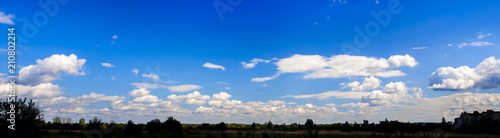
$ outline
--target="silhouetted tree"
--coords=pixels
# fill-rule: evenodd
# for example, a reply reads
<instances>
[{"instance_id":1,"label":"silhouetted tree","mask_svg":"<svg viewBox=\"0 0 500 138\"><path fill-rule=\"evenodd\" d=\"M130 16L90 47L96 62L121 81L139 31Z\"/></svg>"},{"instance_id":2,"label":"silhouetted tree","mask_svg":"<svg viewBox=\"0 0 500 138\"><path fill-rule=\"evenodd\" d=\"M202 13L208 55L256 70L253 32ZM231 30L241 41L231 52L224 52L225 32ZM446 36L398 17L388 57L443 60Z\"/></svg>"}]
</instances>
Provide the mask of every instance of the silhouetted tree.
<instances>
[{"instance_id":1,"label":"silhouetted tree","mask_svg":"<svg viewBox=\"0 0 500 138\"><path fill-rule=\"evenodd\" d=\"M270 120L267 124L267 128L270 129L274 128L273 127L273 124Z\"/></svg>"},{"instance_id":2,"label":"silhouetted tree","mask_svg":"<svg viewBox=\"0 0 500 138\"><path fill-rule=\"evenodd\" d=\"M43 111L32 99L27 102L27 98L23 99L12 99L11 101L0 99L0 121L1 127L0 129L1 137L37 137L41 135L39 129L41 122L44 122L43 117ZM14 130L8 128L8 126L13 126ZM13 118L15 114L15 119L11 119L11 114ZM15 124L16 125L12 125L11 122Z\"/></svg>"},{"instance_id":3,"label":"silhouetted tree","mask_svg":"<svg viewBox=\"0 0 500 138\"><path fill-rule=\"evenodd\" d=\"M307 119L305 123L305 126L309 128L312 128L314 125L314 123L312 119Z\"/></svg>"},{"instance_id":4,"label":"silhouetted tree","mask_svg":"<svg viewBox=\"0 0 500 138\"><path fill-rule=\"evenodd\" d=\"M67 117L69 118L66 118L66 123L71 124L73 123L71 118Z\"/></svg>"},{"instance_id":5,"label":"silhouetted tree","mask_svg":"<svg viewBox=\"0 0 500 138\"><path fill-rule=\"evenodd\" d=\"M222 122L218 124L212 129L216 130L218 130L222 131L227 130L227 127L225 123L223 122Z\"/></svg>"},{"instance_id":6,"label":"silhouetted tree","mask_svg":"<svg viewBox=\"0 0 500 138\"><path fill-rule=\"evenodd\" d=\"M161 126L163 126L162 122L158 119L154 119L152 120L148 122L147 121L146 128L146 129L150 134L151 135L155 134L160 132L160 131L163 127Z\"/></svg>"},{"instance_id":7,"label":"silhouetted tree","mask_svg":"<svg viewBox=\"0 0 500 138\"><path fill-rule=\"evenodd\" d=\"M91 119L90 119L86 129L89 130L96 129L100 129L100 126L101 128L103 123L102 119L97 118L99 117L95 117Z\"/></svg>"},{"instance_id":8,"label":"silhouetted tree","mask_svg":"<svg viewBox=\"0 0 500 138\"><path fill-rule=\"evenodd\" d=\"M56 123L62 124L61 118L59 117L54 117L53 119L53 123L55 123L58 124Z\"/></svg>"},{"instance_id":9,"label":"silhouetted tree","mask_svg":"<svg viewBox=\"0 0 500 138\"><path fill-rule=\"evenodd\" d=\"M131 120L128 120L127 124L124 130L126 135L129 136L139 136L141 130L139 129L138 125L134 124L135 123Z\"/></svg>"},{"instance_id":10,"label":"silhouetted tree","mask_svg":"<svg viewBox=\"0 0 500 138\"><path fill-rule=\"evenodd\" d=\"M171 116L169 117L168 117L166 121L164 123L166 128L166 132L168 133L172 133L174 137L175 136L181 136L182 134L182 126L180 122L181 121L179 121L175 119Z\"/></svg>"},{"instance_id":11,"label":"silhouetted tree","mask_svg":"<svg viewBox=\"0 0 500 138\"><path fill-rule=\"evenodd\" d=\"M85 119L83 118L82 117L79 121L79 123L81 126L82 128L85 124Z\"/></svg>"}]
</instances>

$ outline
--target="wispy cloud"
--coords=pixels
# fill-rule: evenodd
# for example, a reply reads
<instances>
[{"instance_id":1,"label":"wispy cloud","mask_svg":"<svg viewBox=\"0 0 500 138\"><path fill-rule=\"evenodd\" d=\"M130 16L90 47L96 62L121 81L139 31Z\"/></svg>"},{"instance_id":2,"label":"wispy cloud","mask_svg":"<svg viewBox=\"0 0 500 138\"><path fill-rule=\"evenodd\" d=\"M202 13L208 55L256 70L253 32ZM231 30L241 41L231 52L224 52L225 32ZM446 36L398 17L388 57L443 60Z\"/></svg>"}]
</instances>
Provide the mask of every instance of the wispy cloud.
<instances>
[{"instance_id":1,"label":"wispy cloud","mask_svg":"<svg viewBox=\"0 0 500 138\"><path fill-rule=\"evenodd\" d=\"M133 73L137 75L139 71L139 70L134 68L134 69L131 70Z\"/></svg>"},{"instance_id":2,"label":"wispy cloud","mask_svg":"<svg viewBox=\"0 0 500 138\"><path fill-rule=\"evenodd\" d=\"M114 67L115 66L109 63L101 63L102 66L108 68Z\"/></svg>"},{"instance_id":3,"label":"wispy cloud","mask_svg":"<svg viewBox=\"0 0 500 138\"><path fill-rule=\"evenodd\" d=\"M158 75L152 73L148 74L145 73L141 76L147 78L148 78L155 82L156 84L158 82L160 78L159 77Z\"/></svg>"},{"instance_id":4,"label":"wispy cloud","mask_svg":"<svg viewBox=\"0 0 500 138\"><path fill-rule=\"evenodd\" d=\"M477 39L483 39L484 38L492 35L492 33L489 33L485 34L481 32L477 33L479 34L477 37Z\"/></svg>"},{"instance_id":5,"label":"wispy cloud","mask_svg":"<svg viewBox=\"0 0 500 138\"><path fill-rule=\"evenodd\" d=\"M322 100L332 97L344 99L360 99L365 95L370 94L370 92L346 92L332 91L328 91L326 92L325 92L317 94L296 95L288 95L281 97L284 98L289 97L298 99L311 98Z\"/></svg>"},{"instance_id":6,"label":"wispy cloud","mask_svg":"<svg viewBox=\"0 0 500 138\"><path fill-rule=\"evenodd\" d=\"M113 35L112 38L111 45L117 44L116 43L116 41L119 37L117 35Z\"/></svg>"},{"instance_id":7,"label":"wispy cloud","mask_svg":"<svg viewBox=\"0 0 500 138\"><path fill-rule=\"evenodd\" d=\"M225 66L224 68L223 66L214 64L208 62L204 64L203 63L203 67L217 69L225 70Z\"/></svg>"},{"instance_id":8,"label":"wispy cloud","mask_svg":"<svg viewBox=\"0 0 500 138\"><path fill-rule=\"evenodd\" d=\"M417 50L419 50L429 48L427 47L412 47L412 49Z\"/></svg>"},{"instance_id":9,"label":"wispy cloud","mask_svg":"<svg viewBox=\"0 0 500 138\"><path fill-rule=\"evenodd\" d=\"M462 43L457 45L459 49L460 48L466 47L470 46L475 47L480 47L484 46L493 45L493 43L482 41L478 41L476 42L466 43Z\"/></svg>"},{"instance_id":10,"label":"wispy cloud","mask_svg":"<svg viewBox=\"0 0 500 138\"><path fill-rule=\"evenodd\" d=\"M15 24L12 19L15 19L15 16L11 14L6 15L5 12L1 12L0 10L0 23L5 24L13 25Z\"/></svg>"}]
</instances>

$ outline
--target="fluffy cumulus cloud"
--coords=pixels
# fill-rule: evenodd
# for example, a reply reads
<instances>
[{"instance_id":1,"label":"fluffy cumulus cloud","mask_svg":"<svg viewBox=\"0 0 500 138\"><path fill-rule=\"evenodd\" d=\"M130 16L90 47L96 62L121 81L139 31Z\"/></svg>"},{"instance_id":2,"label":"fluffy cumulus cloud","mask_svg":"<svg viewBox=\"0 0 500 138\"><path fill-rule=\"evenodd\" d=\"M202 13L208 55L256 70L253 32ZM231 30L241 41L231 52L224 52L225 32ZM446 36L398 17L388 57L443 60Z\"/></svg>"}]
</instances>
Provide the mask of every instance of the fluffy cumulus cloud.
<instances>
[{"instance_id":1,"label":"fluffy cumulus cloud","mask_svg":"<svg viewBox=\"0 0 500 138\"><path fill-rule=\"evenodd\" d=\"M146 96L135 97L137 98L133 100L133 102L144 103L152 102L156 102L160 101L158 97L153 95L144 95Z\"/></svg>"},{"instance_id":2,"label":"fluffy cumulus cloud","mask_svg":"<svg viewBox=\"0 0 500 138\"><path fill-rule=\"evenodd\" d=\"M275 63L278 67L278 74L287 73L302 73L304 74L303 78L307 79L324 78L336 78L354 76L371 76L386 77L401 76L406 74L398 70L394 70L394 68L404 66L414 67L418 64L413 57L406 55L392 55L387 59L361 56L341 55L335 55L328 58L318 55L302 55L296 54L291 57L280 59ZM260 81L264 81L274 79L273 77L269 77L265 78L261 78Z\"/></svg>"},{"instance_id":3,"label":"fluffy cumulus cloud","mask_svg":"<svg viewBox=\"0 0 500 138\"><path fill-rule=\"evenodd\" d=\"M174 94L167 97L167 99L178 102L186 101L183 103L188 104L202 105L206 103L206 101L210 99L210 96L208 95L203 95L199 92L197 91L192 92L194 93L190 93L186 95L176 95Z\"/></svg>"},{"instance_id":4,"label":"fluffy cumulus cloud","mask_svg":"<svg viewBox=\"0 0 500 138\"><path fill-rule=\"evenodd\" d=\"M203 64L203 67L215 69L218 69L225 70L225 66L224 68L223 66L210 63L206 62L208 63Z\"/></svg>"},{"instance_id":5,"label":"fluffy cumulus cloud","mask_svg":"<svg viewBox=\"0 0 500 138\"><path fill-rule=\"evenodd\" d=\"M363 96L361 99L361 103L366 103L370 106L385 106L399 103L400 102L411 102L422 97L422 92L421 88L417 87L415 87L411 88L407 87L405 83L400 81L401 82L391 82L385 85L383 89L381 90L375 90L368 94ZM410 91L413 93L409 94L409 92Z\"/></svg>"},{"instance_id":6,"label":"fluffy cumulus cloud","mask_svg":"<svg viewBox=\"0 0 500 138\"><path fill-rule=\"evenodd\" d=\"M5 24L14 25L13 19L15 19L15 16L11 14L5 14L5 12L1 12L0 10L0 23Z\"/></svg>"},{"instance_id":7,"label":"fluffy cumulus cloud","mask_svg":"<svg viewBox=\"0 0 500 138\"><path fill-rule=\"evenodd\" d=\"M127 94L130 96L137 96L137 97L149 95L150 91L144 88L139 88L141 89L136 89L132 91L131 91Z\"/></svg>"},{"instance_id":8,"label":"fluffy cumulus cloud","mask_svg":"<svg viewBox=\"0 0 500 138\"><path fill-rule=\"evenodd\" d=\"M221 92L217 94L213 94L212 99L215 100L228 100L231 96L231 95L225 92Z\"/></svg>"},{"instance_id":9,"label":"fluffy cumulus cloud","mask_svg":"<svg viewBox=\"0 0 500 138\"><path fill-rule=\"evenodd\" d=\"M371 76L372 77L366 77L362 83L361 85L360 82L356 81L349 83L345 86L343 87L351 87L351 91L361 91L375 89L379 87L381 82L381 80L375 77Z\"/></svg>"},{"instance_id":10,"label":"fluffy cumulus cloud","mask_svg":"<svg viewBox=\"0 0 500 138\"><path fill-rule=\"evenodd\" d=\"M478 88L485 89L496 88L500 86L500 60L496 60L495 57L489 57L481 62L476 68L471 68L467 66L462 66L457 68L449 67L442 67L433 72L429 78L430 83L428 87L437 90L465 90L469 89Z\"/></svg>"},{"instance_id":11,"label":"fluffy cumulus cloud","mask_svg":"<svg viewBox=\"0 0 500 138\"><path fill-rule=\"evenodd\" d=\"M37 64L24 67L19 71L19 76L18 80L21 84L32 85L36 85L42 83L47 83L59 79L61 74L82 75L86 75L82 70L84 65L86 61L85 59L78 59L77 55L72 54L68 56L61 54L55 54L51 56L44 59L40 59L36 60Z\"/></svg>"},{"instance_id":12,"label":"fluffy cumulus cloud","mask_svg":"<svg viewBox=\"0 0 500 138\"><path fill-rule=\"evenodd\" d=\"M388 84L386 84L383 90L384 92L389 93L394 93L403 94L408 93L406 92L410 89L406 87L405 83L400 81L401 82L391 82Z\"/></svg>"}]
</instances>

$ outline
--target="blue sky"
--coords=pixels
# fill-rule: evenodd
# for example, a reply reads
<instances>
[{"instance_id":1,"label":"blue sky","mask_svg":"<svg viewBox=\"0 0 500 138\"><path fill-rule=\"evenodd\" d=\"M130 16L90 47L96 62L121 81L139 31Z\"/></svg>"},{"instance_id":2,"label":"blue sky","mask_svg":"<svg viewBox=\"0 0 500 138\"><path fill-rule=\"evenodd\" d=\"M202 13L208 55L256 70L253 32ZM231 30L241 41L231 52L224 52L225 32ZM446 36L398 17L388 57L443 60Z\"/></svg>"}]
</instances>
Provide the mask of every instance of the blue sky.
<instances>
[{"instance_id":1,"label":"blue sky","mask_svg":"<svg viewBox=\"0 0 500 138\"><path fill-rule=\"evenodd\" d=\"M6 29L14 25L17 31L17 64L26 71L21 72L19 95L36 99L44 107L46 120L55 117L88 118L96 116L121 122L131 119L141 122L173 116L186 123L217 122L221 121L243 123L271 121L276 122L303 122L309 117L320 123L369 120L378 121L386 118L404 121L440 121L441 117L451 118L456 117L463 111L494 109L498 110L500 69L498 39L500 19L496 13L500 13L497 0L478 3L463 1L412 1L404 0L354 1L344 0L325 1L249 1L243 0L232 3L223 0L209 1L99 1L51 0L47 2L58 6L57 11L48 12L36 2L18 1L3 1L0 10L0 26ZM366 34L366 25L379 25L379 30L368 27L368 31L374 31L365 46L355 45L358 34L354 28L359 28ZM390 16L385 25L372 16L371 11L376 13L387 12ZM357 48L357 52L351 53L341 50L342 42ZM231 9L219 15L214 4ZM391 12L391 5L396 5L397 12ZM2 68L0 72L6 73L8 69ZM252 67L248 63L258 63ZM8 56L3 48L3 55ZM137 69L137 74L131 71Z\"/></svg>"}]
</instances>

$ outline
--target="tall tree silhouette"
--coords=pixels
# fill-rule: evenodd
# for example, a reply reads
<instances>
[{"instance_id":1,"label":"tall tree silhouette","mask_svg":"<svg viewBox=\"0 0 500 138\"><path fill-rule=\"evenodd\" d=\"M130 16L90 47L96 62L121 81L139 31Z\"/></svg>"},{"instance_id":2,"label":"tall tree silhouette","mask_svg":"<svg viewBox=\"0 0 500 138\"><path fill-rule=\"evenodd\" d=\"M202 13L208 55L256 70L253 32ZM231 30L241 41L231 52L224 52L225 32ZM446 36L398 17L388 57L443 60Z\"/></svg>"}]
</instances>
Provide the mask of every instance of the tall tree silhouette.
<instances>
[{"instance_id":1,"label":"tall tree silhouette","mask_svg":"<svg viewBox=\"0 0 500 138\"><path fill-rule=\"evenodd\" d=\"M176 136L181 136L182 134L182 126L180 122L181 121L179 121L175 119L171 116L170 115L164 123L165 127L167 133L171 133L171 135Z\"/></svg>"},{"instance_id":2,"label":"tall tree silhouette","mask_svg":"<svg viewBox=\"0 0 500 138\"><path fill-rule=\"evenodd\" d=\"M43 121L44 123L43 116L43 111L32 99L27 102L27 98L23 99L15 99L10 101L6 100L0 99L0 121L1 125L0 132L2 135L2 137L8 137L12 136L19 137L26 137L30 136L31 137L35 136L35 137L40 135L39 126ZM7 113L12 111L16 112L12 115L15 115L15 120L10 119L12 114ZM15 123L14 130L8 128L9 125L12 125L11 121Z\"/></svg>"}]
</instances>

